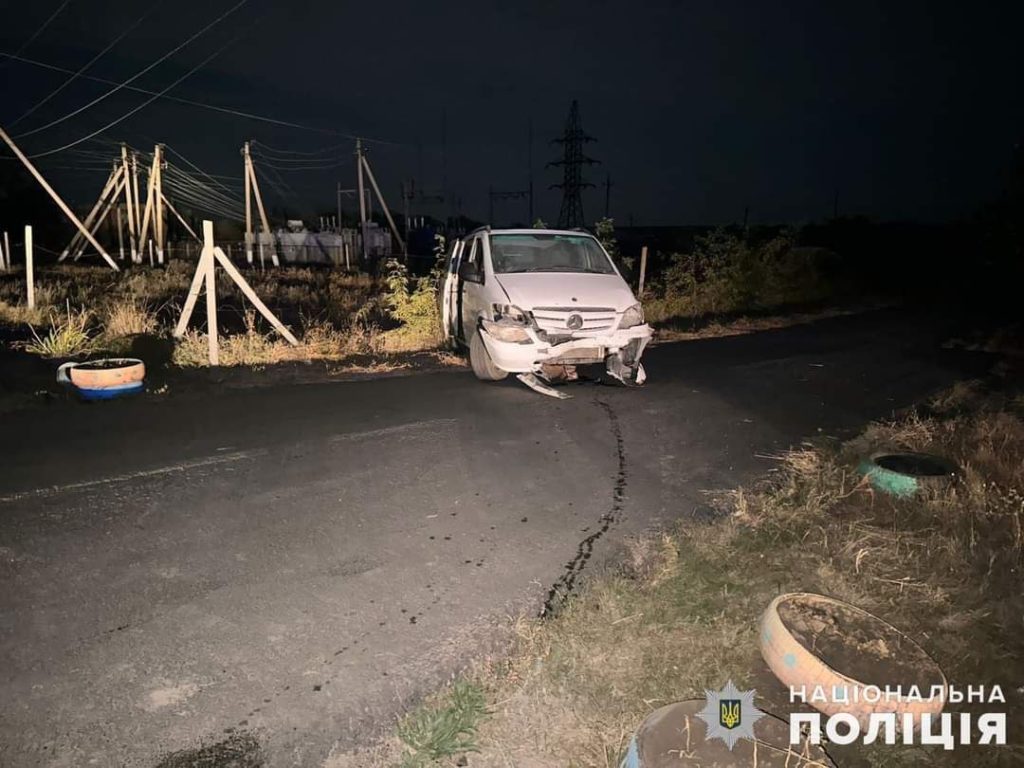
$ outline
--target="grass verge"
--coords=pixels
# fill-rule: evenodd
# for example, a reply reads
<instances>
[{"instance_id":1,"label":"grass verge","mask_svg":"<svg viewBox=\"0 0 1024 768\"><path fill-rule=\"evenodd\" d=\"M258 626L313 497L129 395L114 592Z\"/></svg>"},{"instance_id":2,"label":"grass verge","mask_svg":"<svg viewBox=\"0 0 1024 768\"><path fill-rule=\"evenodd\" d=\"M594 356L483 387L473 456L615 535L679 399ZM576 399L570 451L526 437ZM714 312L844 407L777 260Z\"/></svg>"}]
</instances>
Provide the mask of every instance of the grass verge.
<instances>
[{"instance_id":1,"label":"grass verge","mask_svg":"<svg viewBox=\"0 0 1024 768\"><path fill-rule=\"evenodd\" d=\"M985 747L855 746L831 753L840 765L1017 765L1024 757L1020 724L1024 654L1020 636L1024 611L1024 534L1024 399L982 393L973 385L959 385L898 420L873 424L853 442L805 445L777 457L778 467L759 483L711 497L721 516L710 522L686 521L664 535L632 541L620 566L594 577L557 615L544 619L524 617L515 622L515 640L507 657L482 659L465 678L483 690L492 714L480 727L472 766L571 766L617 767L635 729L653 709L721 687L728 679L758 690L760 707L783 715L789 711L787 693L759 659L758 618L773 597L785 591L817 591L860 605L911 635L939 662L953 686L1000 685L1007 697L1008 747ZM953 486L901 501L872 492L855 470L859 459L877 449L927 450L952 458L963 470ZM379 764L395 764L395 748ZM449 757L425 764L451 765Z\"/></svg>"}]
</instances>

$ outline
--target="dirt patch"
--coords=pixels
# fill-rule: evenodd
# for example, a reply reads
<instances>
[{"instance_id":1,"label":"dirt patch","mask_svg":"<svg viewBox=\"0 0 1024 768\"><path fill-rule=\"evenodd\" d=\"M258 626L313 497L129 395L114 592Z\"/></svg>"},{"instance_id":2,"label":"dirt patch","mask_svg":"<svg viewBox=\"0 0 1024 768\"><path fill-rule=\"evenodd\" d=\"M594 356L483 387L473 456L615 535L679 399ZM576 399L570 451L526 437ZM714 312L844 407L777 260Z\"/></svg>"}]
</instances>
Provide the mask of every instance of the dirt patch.
<instances>
[{"instance_id":1,"label":"dirt patch","mask_svg":"<svg viewBox=\"0 0 1024 768\"><path fill-rule=\"evenodd\" d=\"M832 601L809 598L783 601L778 608L780 619L797 641L833 669L856 681L882 687L899 685L904 691L915 685L927 695L930 685L941 683L941 677L934 663L920 647L894 628L867 614Z\"/></svg>"},{"instance_id":2,"label":"dirt patch","mask_svg":"<svg viewBox=\"0 0 1024 768\"><path fill-rule=\"evenodd\" d=\"M165 756L154 768L264 768L265 758L258 742L251 734L236 734L223 741L195 749L179 751Z\"/></svg>"}]
</instances>

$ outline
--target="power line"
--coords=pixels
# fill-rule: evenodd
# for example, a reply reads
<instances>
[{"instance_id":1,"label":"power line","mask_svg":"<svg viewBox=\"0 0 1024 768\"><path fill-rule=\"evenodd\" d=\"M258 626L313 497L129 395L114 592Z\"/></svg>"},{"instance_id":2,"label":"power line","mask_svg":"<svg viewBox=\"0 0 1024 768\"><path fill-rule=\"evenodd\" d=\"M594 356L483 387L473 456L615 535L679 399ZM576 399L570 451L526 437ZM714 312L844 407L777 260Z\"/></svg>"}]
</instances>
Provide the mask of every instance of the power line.
<instances>
[{"instance_id":1,"label":"power line","mask_svg":"<svg viewBox=\"0 0 1024 768\"><path fill-rule=\"evenodd\" d=\"M11 123L11 128L15 126L61 92L127 36L147 18L160 4L160 0L155 4L102 50L49 94L30 108L19 117Z\"/></svg>"},{"instance_id":2,"label":"power line","mask_svg":"<svg viewBox=\"0 0 1024 768\"><path fill-rule=\"evenodd\" d=\"M61 4L43 23L15 52L15 56L19 55L25 50L47 29L50 24L65 8L69 4L70 0L65 0Z\"/></svg>"},{"instance_id":3,"label":"power line","mask_svg":"<svg viewBox=\"0 0 1024 768\"><path fill-rule=\"evenodd\" d=\"M124 89L138 93L158 96L162 99L255 121L294 129L340 136L350 139L360 138L366 143L396 146L412 146L407 143L378 138L368 138L364 135L358 135L337 130L287 121L186 98L171 96L136 86L124 85ZM38 60L24 57L14 54L0 52L0 57L21 63L67 74L75 74L73 70ZM108 85L118 85L117 81L90 75L81 75L81 78Z\"/></svg>"},{"instance_id":4,"label":"power line","mask_svg":"<svg viewBox=\"0 0 1024 768\"><path fill-rule=\"evenodd\" d=\"M122 83L118 84L113 88L85 105L67 114L44 125L23 133L14 138L22 138L35 134L61 123L77 115L109 97L136 80L178 52L218 24L248 2L250 0L240 0L235 5L170 51Z\"/></svg>"},{"instance_id":5,"label":"power line","mask_svg":"<svg viewBox=\"0 0 1024 768\"><path fill-rule=\"evenodd\" d=\"M90 139L109 129L135 114L153 102L161 95L172 89L204 66L233 44L242 36L243 32L233 38L220 48L169 85L159 94L154 95L141 104L120 117L82 138L59 147L29 156L31 158L37 158L58 153ZM243 4L249 0L242 0Z\"/></svg>"},{"instance_id":6,"label":"power line","mask_svg":"<svg viewBox=\"0 0 1024 768\"><path fill-rule=\"evenodd\" d=\"M339 144L310 151L301 151L281 149L269 146L259 141L254 140L250 143L254 147L258 147L261 152L272 155L294 155L311 158L320 155L332 154L336 151L346 149L349 144ZM295 162L302 161L297 159Z\"/></svg>"}]
</instances>

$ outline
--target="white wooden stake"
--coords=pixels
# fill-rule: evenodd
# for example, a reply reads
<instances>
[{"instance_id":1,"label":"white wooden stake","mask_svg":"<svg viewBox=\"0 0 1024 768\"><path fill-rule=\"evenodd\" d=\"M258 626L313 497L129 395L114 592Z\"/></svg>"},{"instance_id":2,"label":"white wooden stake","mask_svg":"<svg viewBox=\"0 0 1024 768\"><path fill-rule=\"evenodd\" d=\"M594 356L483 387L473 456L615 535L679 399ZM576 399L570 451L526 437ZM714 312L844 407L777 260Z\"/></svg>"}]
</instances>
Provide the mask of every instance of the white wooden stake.
<instances>
[{"instance_id":1,"label":"white wooden stake","mask_svg":"<svg viewBox=\"0 0 1024 768\"><path fill-rule=\"evenodd\" d=\"M214 253L217 260L250 301L256 308L288 342L297 347L299 343L295 337L266 306L226 255L220 247L214 247Z\"/></svg>"},{"instance_id":2,"label":"white wooden stake","mask_svg":"<svg viewBox=\"0 0 1024 768\"><path fill-rule=\"evenodd\" d=\"M31 225L26 225L24 234L25 256L25 267L27 290L27 305L30 310L35 308L34 280L33 267L33 238Z\"/></svg>"},{"instance_id":3,"label":"white wooden stake","mask_svg":"<svg viewBox=\"0 0 1024 768\"><path fill-rule=\"evenodd\" d=\"M213 230L213 222L205 219L203 223L204 245L203 260L205 277L208 347L208 353L210 366L219 366L219 352L217 318L215 265Z\"/></svg>"},{"instance_id":4,"label":"white wooden stake","mask_svg":"<svg viewBox=\"0 0 1024 768\"><path fill-rule=\"evenodd\" d=\"M136 220L133 204L133 184L129 169L129 162L126 145L122 144L122 168L124 177L127 183L125 187L125 210L128 221L129 243L131 259L132 263L136 263L138 258L138 248Z\"/></svg>"},{"instance_id":5,"label":"white wooden stake","mask_svg":"<svg viewBox=\"0 0 1024 768\"><path fill-rule=\"evenodd\" d=\"M4 247L4 252L6 253L7 267L8 269L12 268L13 264L13 255L10 249L9 239L7 230L3 232Z\"/></svg>"},{"instance_id":6,"label":"white wooden stake","mask_svg":"<svg viewBox=\"0 0 1024 768\"><path fill-rule=\"evenodd\" d=\"M638 298L642 299L644 291L645 278L648 250L648 246L642 246L641 252L639 282L638 293Z\"/></svg>"},{"instance_id":7,"label":"white wooden stake","mask_svg":"<svg viewBox=\"0 0 1024 768\"><path fill-rule=\"evenodd\" d=\"M87 232L79 219L46 181L42 175L22 152L4 130L0 127L0 137L30 172L68 218L75 224L77 228L85 234L86 238L108 263L114 271L119 271L117 264L96 240L92 235Z\"/></svg>"}]
</instances>

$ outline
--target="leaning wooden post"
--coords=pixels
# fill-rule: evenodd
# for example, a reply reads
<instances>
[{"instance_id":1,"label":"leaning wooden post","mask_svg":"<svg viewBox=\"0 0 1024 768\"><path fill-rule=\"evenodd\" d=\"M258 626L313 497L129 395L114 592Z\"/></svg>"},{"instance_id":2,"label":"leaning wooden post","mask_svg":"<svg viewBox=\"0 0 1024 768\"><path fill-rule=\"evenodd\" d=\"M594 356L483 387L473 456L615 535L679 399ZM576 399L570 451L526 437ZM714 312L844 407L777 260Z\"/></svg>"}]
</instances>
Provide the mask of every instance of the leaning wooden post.
<instances>
[{"instance_id":1,"label":"leaning wooden post","mask_svg":"<svg viewBox=\"0 0 1024 768\"><path fill-rule=\"evenodd\" d=\"M5 270L9 268L8 263L9 259L6 255L6 253L2 244L0 244L0 270Z\"/></svg>"},{"instance_id":2,"label":"leaning wooden post","mask_svg":"<svg viewBox=\"0 0 1024 768\"><path fill-rule=\"evenodd\" d=\"M13 255L10 249L9 237L7 231L4 231L3 235L4 245L4 251L6 255L7 267L8 269L12 268L13 264Z\"/></svg>"},{"instance_id":3,"label":"leaning wooden post","mask_svg":"<svg viewBox=\"0 0 1024 768\"><path fill-rule=\"evenodd\" d=\"M641 250L639 279L638 298L642 299L644 291L645 278L648 250L648 246L643 246Z\"/></svg>"},{"instance_id":4,"label":"leaning wooden post","mask_svg":"<svg viewBox=\"0 0 1024 768\"><path fill-rule=\"evenodd\" d=\"M25 256L25 269L27 289L27 305L30 310L35 308L34 282L33 265L33 242L32 229L31 225L26 225L24 234Z\"/></svg>"},{"instance_id":5,"label":"leaning wooden post","mask_svg":"<svg viewBox=\"0 0 1024 768\"><path fill-rule=\"evenodd\" d=\"M86 229L80 220L60 197L31 162L21 151L5 131L0 127L0 137L7 145L68 218L86 238L89 242L100 254L114 271L120 271L116 263L90 233Z\"/></svg>"},{"instance_id":6,"label":"leaning wooden post","mask_svg":"<svg viewBox=\"0 0 1024 768\"><path fill-rule=\"evenodd\" d=\"M202 258L205 268L205 283L207 318L208 346L209 364L213 366L219 366L219 351L216 307L215 268L213 222L209 220L204 220L203 224L204 246Z\"/></svg>"}]
</instances>

